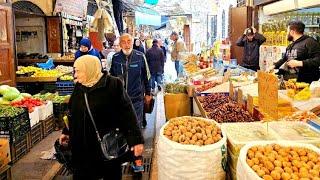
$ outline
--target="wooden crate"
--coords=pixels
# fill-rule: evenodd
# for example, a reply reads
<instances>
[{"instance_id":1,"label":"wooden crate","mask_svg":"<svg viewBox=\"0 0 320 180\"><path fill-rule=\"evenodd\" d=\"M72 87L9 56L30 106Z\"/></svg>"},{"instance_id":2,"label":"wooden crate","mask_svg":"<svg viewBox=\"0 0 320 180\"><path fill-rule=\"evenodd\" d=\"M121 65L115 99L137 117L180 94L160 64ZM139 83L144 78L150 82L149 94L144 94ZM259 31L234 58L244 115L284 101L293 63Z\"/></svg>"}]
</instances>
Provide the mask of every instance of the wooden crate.
<instances>
[{"instance_id":1,"label":"wooden crate","mask_svg":"<svg viewBox=\"0 0 320 180\"><path fill-rule=\"evenodd\" d=\"M42 121L41 122L42 128L42 132L43 138L47 136L54 131L55 127L55 123L54 118L53 116L49 116L48 118Z\"/></svg>"},{"instance_id":2,"label":"wooden crate","mask_svg":"<svg viewBox=\"0 0 320 180\"><path fill-rule=\"evenodd\" d=\"M4 167L9 164L11 160L10 151L10 146L9 139L7 138L0 138L0 169Z\"/></svg>"},{"instance_id":3,"label":"wooden crate","mask_svg":"<svg viewBox=\"0 0 320 180\"><path fill-rule=\"evenodd\" d=\"M0 169L0 180L12 180L11 167L12 166L7 165L1 168Z\"/></svg>"},{"instance_id":4,"label":"wooden crate","mask_svg":"<svg viewBox=\"0 0 320 180\"><path fill-rule=\"evenodd\" d=\"M23 138L22 138L18 141L14 142L10 144L10 148L12 163L16 163L19 160L29 152L31 147L31 135L29 131Z\"/></svg>"},{"instance_id":5,"label":"wooden crate","mask_svg":"<svg viewBox=\"0 0 320 180\"><path fill-rule=\"evenodd\" d=\"M41 122L38 123L31 128L31 147L33 147L40 142L43 138L43 132Z\"/></svg>"}]
</instances>

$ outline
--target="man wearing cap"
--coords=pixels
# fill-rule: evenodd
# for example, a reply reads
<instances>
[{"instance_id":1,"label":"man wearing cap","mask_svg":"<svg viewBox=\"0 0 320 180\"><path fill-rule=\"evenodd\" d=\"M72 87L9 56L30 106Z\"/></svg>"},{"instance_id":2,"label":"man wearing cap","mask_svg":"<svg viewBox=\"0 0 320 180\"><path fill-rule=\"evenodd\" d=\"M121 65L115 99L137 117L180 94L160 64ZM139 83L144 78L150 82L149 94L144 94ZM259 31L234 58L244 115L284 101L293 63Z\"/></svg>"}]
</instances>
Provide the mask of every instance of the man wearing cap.
<instances>
[{"instance_id":1,"label":"man wearing cap","mask_svg":"<svg viewBox=\"0 0 320 180\"><path fill-rule=\"evenodd\" d=\"M152 43L153 44L151 48L147 50L146 57L149 67L151 75L151 83L152 91L155 91L155 82L157 82L157 87L159 92L160 90L161 92L162 78L164 71L164 57L163 50L159 47L157 38L156 40L155 38Z\"/></svg>"},{"instance_id":2,"label":"man wearing cap","mask_svg":"<svg viewBox=\"0 0 320 180\"><path fill-rule=\"evenodd\" d=\"M182 52L186 51L185 43L183 41L179 36L177 32L172 32L171 36L170 37L171 40L174 41L171 54L171 60L175 62L175 68L177 72L177 75L182 72L181 66L180 64L180 60L182 60Z\"/></svg>"},{"instance_id":3,"label":"man wearing cap","mask_svg":"<svg viewBox=\"0 0 320 180\"><path fill-rule=\"evenodd\" d=\"M245 29L244 34L236 41L237 46L244 47L244 51L243 60L241 66L256 71L260 69L259 64L259 51L260 45L262 45L266 40L266 38L262 35L258 33L254 27L249 28Z\"/></svg>"},{"instance_id":4,"label":"man wearing cap","mask_svg":"<svg viewBox=\"0 0 320 180\"><path fill-rule=\"evenodd\" d=\"M93 47L90 40L87 38L83 38L80 42L80 48L75 54L75 60L80 57L84 55L92 55L98 57L100 60L101 58L98 50L94 48Z\"/></svg>"}]
</instances>

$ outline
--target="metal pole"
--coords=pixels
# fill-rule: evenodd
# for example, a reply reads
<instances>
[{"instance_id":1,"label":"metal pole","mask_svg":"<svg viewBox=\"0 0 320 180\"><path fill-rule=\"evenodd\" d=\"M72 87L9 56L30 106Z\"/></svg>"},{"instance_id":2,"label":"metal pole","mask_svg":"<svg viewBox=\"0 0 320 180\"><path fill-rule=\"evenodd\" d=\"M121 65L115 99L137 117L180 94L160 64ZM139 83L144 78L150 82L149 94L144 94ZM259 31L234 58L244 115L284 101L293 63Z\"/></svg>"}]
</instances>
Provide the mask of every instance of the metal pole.
<instances>
[{"instance_id":1,"label":"metal pole","mask_svg":"<svg viewBox=\"0 0 320 180\"><path fill-rule=\"evenodd\" d=\"M208 21L209 17L209 15L207 12L207 30L206 34L207 42L207 48L209 45L209 34L208 36L209 30L208 31L209 24L209 19Z\"/></svg>"}]
</instances>

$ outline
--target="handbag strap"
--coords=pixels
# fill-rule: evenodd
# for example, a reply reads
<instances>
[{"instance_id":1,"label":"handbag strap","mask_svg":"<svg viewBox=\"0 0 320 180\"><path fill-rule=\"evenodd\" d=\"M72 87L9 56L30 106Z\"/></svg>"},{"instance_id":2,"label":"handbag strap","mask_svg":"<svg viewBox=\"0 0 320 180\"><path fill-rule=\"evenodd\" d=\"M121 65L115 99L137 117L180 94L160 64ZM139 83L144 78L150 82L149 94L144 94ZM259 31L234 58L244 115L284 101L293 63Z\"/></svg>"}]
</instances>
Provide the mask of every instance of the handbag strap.
<instances>
[{"instance_id":1,"label":"handbag strap","mask_svg":"<svg viewBox=\"0 0 320 180\"><path fill-rule=\"evenodd\" d=\"M96 133L97 138L99 142L103 142L102 141L97 128L92 114L89 106L87 95L87 93L84 93L85 102L86 106L88 112L93 125Z\"/></svg>"}]
</instances>

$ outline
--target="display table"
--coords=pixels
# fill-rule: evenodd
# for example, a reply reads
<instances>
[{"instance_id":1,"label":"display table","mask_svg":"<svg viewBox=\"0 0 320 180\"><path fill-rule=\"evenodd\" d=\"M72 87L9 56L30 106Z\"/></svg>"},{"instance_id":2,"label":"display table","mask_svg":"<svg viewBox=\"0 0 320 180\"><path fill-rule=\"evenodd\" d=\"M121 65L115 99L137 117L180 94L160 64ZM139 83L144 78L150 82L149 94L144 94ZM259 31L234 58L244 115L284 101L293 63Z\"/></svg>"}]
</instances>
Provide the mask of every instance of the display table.
<instances>
[{"instance_id":1,"label":"display table","mask_svg":"<svg viewBox=\"0 0 320 180\"><path fill-rule=\"evenodd\" d=\"M17 83L27 83L42 82L56 82L58 78L59 77L17 77L16 80Z\"/></svg>"},{"instance_id":2,"label":"display table","mask_svg":"<svg viewBox=\"0 0 320 180\"><path fill-rule=\"evenodd\" d=\"M25 64L40 63L44 63L48 61L48 59L18 59L19 66L21 64ZM56 64L67 64L74 63L74 59L55 59L52 61Z\"/></svg>"}]
</instances>

